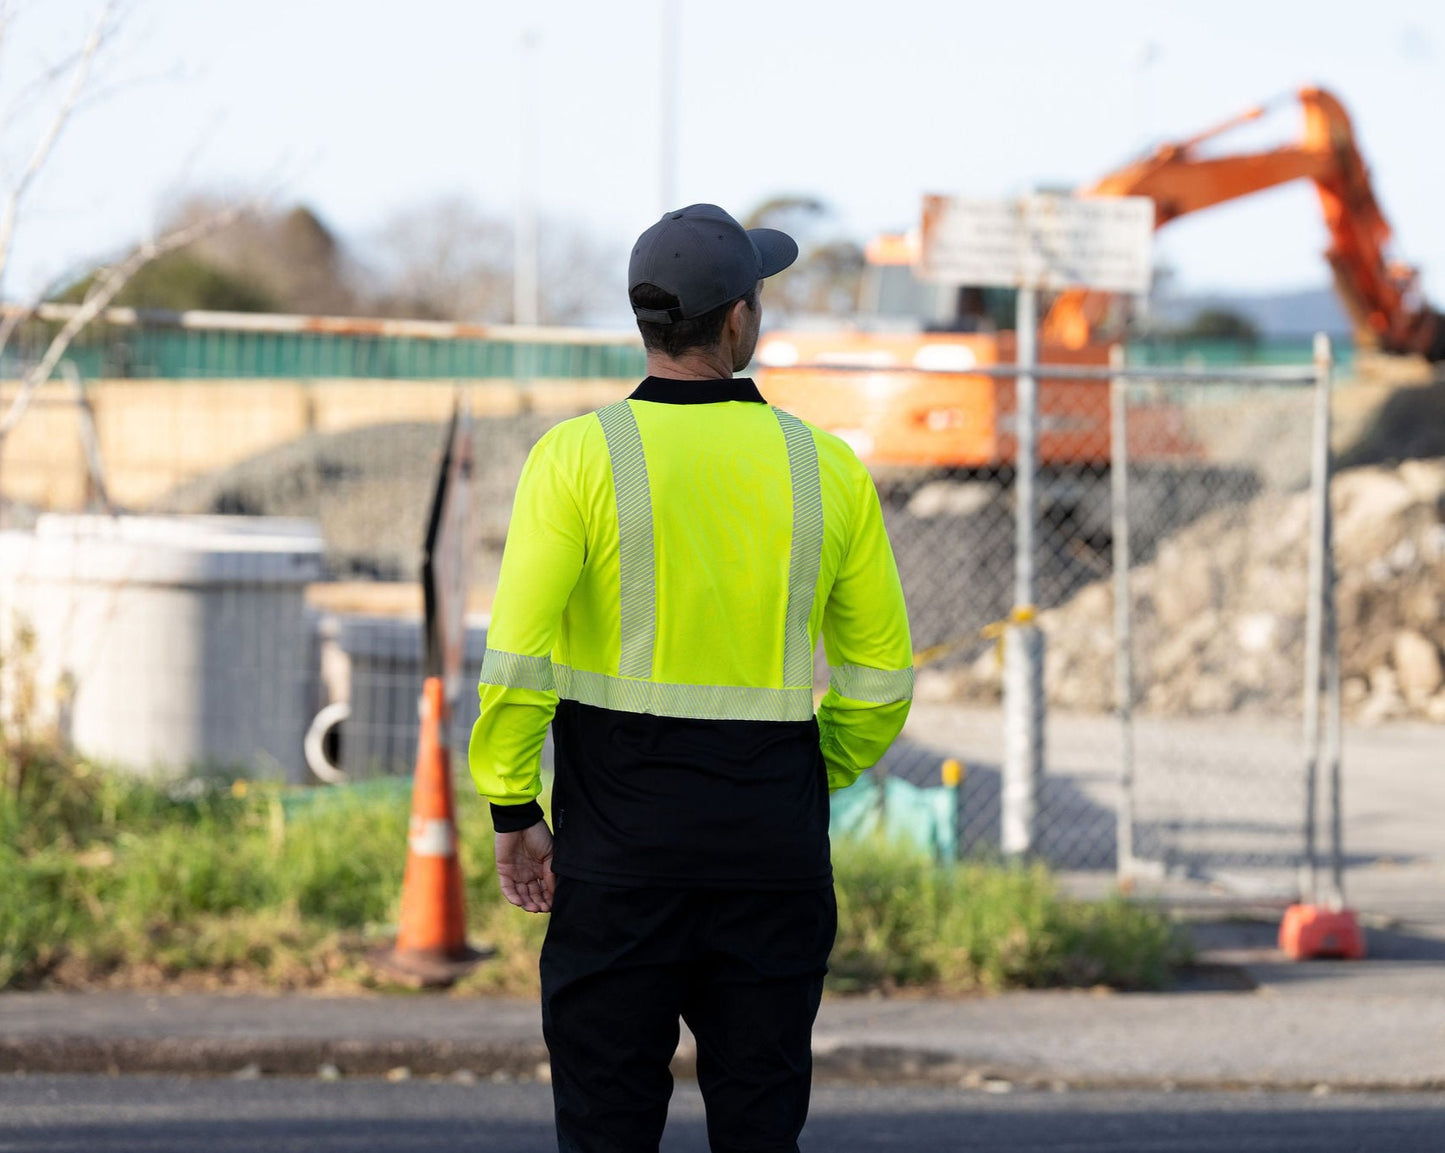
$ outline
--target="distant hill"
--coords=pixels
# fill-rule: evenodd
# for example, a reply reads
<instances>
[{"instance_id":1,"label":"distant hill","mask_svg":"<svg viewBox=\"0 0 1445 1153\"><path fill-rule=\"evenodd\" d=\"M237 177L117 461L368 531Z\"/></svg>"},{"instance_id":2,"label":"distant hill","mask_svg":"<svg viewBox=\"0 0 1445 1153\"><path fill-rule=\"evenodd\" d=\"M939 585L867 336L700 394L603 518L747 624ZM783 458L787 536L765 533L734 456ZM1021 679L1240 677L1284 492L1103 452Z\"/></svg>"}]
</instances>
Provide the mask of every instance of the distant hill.
<instances>
[{"instance_id":1,"label":"distant hill","mask_svg":"<svg viewBox=\"0 0 1445 1153\"><path fill-rule=\"evenodd\" d=\"M1265 294L1228 293L1223 292L1173 296L1151 302L1151 318L1157 326L1169 328L1186 326L1203 309L1221 309L1237 313L1249 319L1265 339L1300 337L1322 331L1336 337L1349 337L1352 326L1333 289L1317 288Z\"/></svg>"}]
</instances>

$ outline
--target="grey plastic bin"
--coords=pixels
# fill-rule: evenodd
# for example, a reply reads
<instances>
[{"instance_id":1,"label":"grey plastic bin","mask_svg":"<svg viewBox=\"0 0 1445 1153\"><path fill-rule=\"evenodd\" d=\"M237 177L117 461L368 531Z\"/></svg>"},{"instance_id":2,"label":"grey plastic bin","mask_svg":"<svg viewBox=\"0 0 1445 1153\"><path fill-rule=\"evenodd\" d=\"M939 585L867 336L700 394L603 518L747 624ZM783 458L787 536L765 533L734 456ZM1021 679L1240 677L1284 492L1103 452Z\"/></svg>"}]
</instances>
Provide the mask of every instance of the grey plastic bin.
<instances>
[{"instance_id":1,"label":"grey plastic bin","mask_svg":"<svg viewBox=\"0 0 1445 1153\"><path fill-rule=\"evenodd\" d=\"M340 727L340 767L353 779L393 773L411 773L415 764L419 731L418 702L424 678L424 657L421 619L339 614L323 625L349 660L349 716ZM486 648L487 627L483 620L468 626L464 670L459 696L449 728L450 748L463 755L478 709L476 686Z\"/></svg>"}]
</instances>

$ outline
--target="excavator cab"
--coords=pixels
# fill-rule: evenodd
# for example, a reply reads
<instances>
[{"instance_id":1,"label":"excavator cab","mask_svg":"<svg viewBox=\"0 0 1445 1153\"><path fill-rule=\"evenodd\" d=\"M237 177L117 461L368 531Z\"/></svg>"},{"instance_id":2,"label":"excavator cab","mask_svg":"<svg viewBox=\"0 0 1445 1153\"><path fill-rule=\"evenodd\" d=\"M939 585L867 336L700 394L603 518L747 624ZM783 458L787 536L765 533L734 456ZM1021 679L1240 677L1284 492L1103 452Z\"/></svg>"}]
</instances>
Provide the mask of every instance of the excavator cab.
<instances>
[{"instance_id":1,"label":"excavator cab","mask_svg":"<svg viewBox=\"0 0 1445 1153\"><path fill-rule=\"evenodd\" d=\"M957 287L926 282L916 277L917 234L882 234L869 243L865 251L865 266L861 280L856 321L859 327L872 331L891 331L941 333L993 333L1013 329L1015 317L1015 295L1012 290L969 286Z\"/></svg>"}]
</instances>

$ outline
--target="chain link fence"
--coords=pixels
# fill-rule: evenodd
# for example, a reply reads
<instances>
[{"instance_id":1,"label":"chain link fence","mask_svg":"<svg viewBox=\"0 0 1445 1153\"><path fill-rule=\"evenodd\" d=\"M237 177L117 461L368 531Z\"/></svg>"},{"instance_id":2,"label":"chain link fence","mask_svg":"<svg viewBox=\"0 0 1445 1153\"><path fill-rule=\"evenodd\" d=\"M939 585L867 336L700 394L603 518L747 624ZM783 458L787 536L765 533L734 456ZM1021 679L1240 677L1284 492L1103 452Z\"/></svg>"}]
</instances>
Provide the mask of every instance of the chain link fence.
<instances>
[{"instance_id":1,"label":"chain link fence","mask_svg":"<svg viewBox=\"0 0 1445 1153\"><path fill-rule=\"evenodd\" d=\"M415 759L416 705L423 665L419 576L427 517L453 406L463 399L477 416L471 522L475 531L466 676L475 684L485 644L485 613L497 574L517 475L532 444L552 424L623 397L641 376L642 354L636 336L562 330L475 330L453 325L184 314L157 324L121 313L87 333L58 377L45 384L0 451L0 553L0 723L15 731L52 728L95 756L145 770L189 768L281 774L296 781L409 772ZM0 412L14 401L27 347L42 347L47 332L34 324L10 345L0 385ZM475 694L464 693L452 718L452 748L462 750L476 711Z\"/></svg>"},{"instance_id":2,"label":"chain link fence","mask_svg":"<svg viewBox=\"0 0 1445 1153\"><path fill-rule=\"evenodd\" d=\"M498 395L514 385L440 382L365 397L374 422L337 430L305 432L163 489L119 518L67 508L21 509L0 541L0 724L26 699L26 727L56 727L82 750L144 770L190 768L283 775L296 782L409 773L416 757L417 703L424 663L420 574L424 533L453 403L466 398L485 413L475 421L475 472L469 513L475 536L465 681L476 684L485 648L485 616L500 565L515 483L530 447L552 423L596 408L600 391L547 393L545 384L527 386L536 406L510 406ZM475 692L463 692L451 719L452 749L463 750L477 709ZM192 434L224 440L229 416L224 402L191 422ZM631 383L603 387L606 400L627 393ZM111 468L112 481L124 489L125 475Z\"/></svg>"},{"instance_id":3,"label":"chain link fence","mask_svg":"<svg viewBox=\"0 0 1445 1153\"><path fill-rule=\"evenodd\" d=\"M1225 369L1184 379L1161 368L1060 376L1041 368L1034 618L1043 639L1044 772L1038 784L1030 850L1060 868L1222 877L1241 888L1287 886L1304 856L1306 755L1299 715L1307 664L1312 410L1310 374ZM319 525L318 580L299 581L286 608L250 601L240 578L217 602L250 638L225 679L234 701L253 683L299 701L285 739L307 740L308 758L355 778L409 771L415 754L416 698L422 675L421 598L416 585L426 515L451 408L460 391L475 411L474 584L466 682L475 683L516 478L531 444L556 421L597 408L630 390L640 372L618 361L620 341L577 342L547 377L319 378L87 381L108 488L122 506L139 513L302 518ZM935 788L945 759L963 761L956 843L964 854L1000 853L1004 758L1001 643L1013 624L1017 486L1011 463L1012 381L999 370L1001 457L983 468L877 470L879 491L907 597L920 671L914 718L877 773ZM76 435L76 413L58 401L35 411L30 449L8 445L0 470L12 525L44 510L78 509L85 488L56 478L86 472L85 458L59 456L53 445ZM1132 717L1120 726L1118 667L1122 629L1132 656ZM465 692L453 718L452 747L460 753L476 711L474 695ZM199 640L205 658L176 657L187 677L203 679L207 660L226 662ZM305 644L281 627L303 607ZM225 695L209 690L207 717L226 712ZM297 756L284 766L293 779L310 779ZM70 657L49 673L80 677ZM263 693L258 714L281 707Z\"/></svg>"},{"instance_id":4,"label":"chain link fence","mask_svg":"<svg viewBox=\"0 0 1445 1153\"><path fill-rule=\"evenodd\" d=\"M1131 414L1143 403L1162 403L1181 413L1201 451L1203 471L1170 475L1163 491L1146 466L1129 464L1124 488L1130 567L1113 582L1128 608L1115 626L1116 640L1131 649L1132 710L1125 715L1121 755L1123 869L1214 880L1235 891L1285 895L1293 891L1307 854L1306 822L1310 750L1301 712L1310 675L1309 636L1320 631L1324 590L1311 582L1310 547L1323 545L1324 525L1317 514L1328 479L1316 462L1318 439L1329 434L1314 420L1323 381L1262 379L1180 383L1122 380L1118 391Z\"/></svg>"},{"instance_id":5,"label":"chain link fence","mask_svg":"<svg viewBox=\"0 0 1445 1153\"><path fill-rule=\"evenodd\" d=\"M1249 892L1288 892L1306 856L1307 752L1300 721L1307 671L1310 538L1320 528L1311 503L1324 478L1312 470L1317 389L1313 370L1200 373L1131 369L1069 382L1040 368L1040 434L1033 620L1044 646L1039 706L1045 749L1030 822L1030 850L1060 868L1209 879ZM934 787L947 758L964 761L957 840L963 853L1000 853L1005 773L1003 640L1013 627L1017 493L1011 467L885 476L879 487L906 590L921 667L914 718L878 771Z\"/></svg>"}]
</instances>

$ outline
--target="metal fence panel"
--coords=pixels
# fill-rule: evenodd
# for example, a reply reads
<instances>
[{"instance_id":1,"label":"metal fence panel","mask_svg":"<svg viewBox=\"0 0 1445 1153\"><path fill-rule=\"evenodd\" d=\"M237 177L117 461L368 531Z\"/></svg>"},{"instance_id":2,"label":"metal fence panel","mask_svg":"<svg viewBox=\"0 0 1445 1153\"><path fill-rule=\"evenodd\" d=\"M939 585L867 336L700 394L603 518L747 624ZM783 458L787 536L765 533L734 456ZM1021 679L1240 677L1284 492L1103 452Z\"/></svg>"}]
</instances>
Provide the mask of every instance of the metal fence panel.
<instances>
[{"instance_id":1,"label":"metal fence panel","mask_svg":"<svg viewBox=\"0 0 1445 1153\"><path fill-rule=\"evenodd\" d=\"M1304 850L1306 756L1300 726L1310 605L1308 556L1315 525L1311 510L1311 462L1315 389L1263 380L1213 384L1175 384L1131 379L1122 391L1130 420L1146 406L1164 404L1180 415L1185 433L1198 448L1195 460L1161 467L1137 458L1128 466L1128 522L1132 551L1128 588L1134 676L1133 863L1258 890L1292 891Z\"/></svg>"},{"instance_id":2,"label":"metal fence panel","mask_svg":"<svg viewBox=\"0 0 1445 1153\"><path fill-rule=\"evenodd\" d=\"M1121 478L1112 474L1110 386L1102 373L1071 381L1041 368L1035 607L1044 645L1045 770L1038 786L1030 851L1065 869L1116 869L1133 870L1231 878L1246 886L1289 886L1303 853L1304 763L1299 717L1304 677L1312 393L1307 370L1168 380L1130 369L1122 388L1128 464ZM1002 638L1012 603L1015 491L1010 468L984 473L885 482L885 505L921 654L920 701L955 702L970 719L962 724L915 723L881 768L918 783L937 783L940 761L955 754L970 761L962 795L960 842L966 852L997 852L1000 846L1003 740L980 736L981 726L1004 726L997 709L1003 686ZM1116 543L1127 535L1131 585L1123 620L1132 629L1135 675L1134 778L1123 795L1124 747L1116 711ZM1119 479L1128 505L1114 508Z\"/></svg>"}]
</instances>

